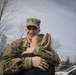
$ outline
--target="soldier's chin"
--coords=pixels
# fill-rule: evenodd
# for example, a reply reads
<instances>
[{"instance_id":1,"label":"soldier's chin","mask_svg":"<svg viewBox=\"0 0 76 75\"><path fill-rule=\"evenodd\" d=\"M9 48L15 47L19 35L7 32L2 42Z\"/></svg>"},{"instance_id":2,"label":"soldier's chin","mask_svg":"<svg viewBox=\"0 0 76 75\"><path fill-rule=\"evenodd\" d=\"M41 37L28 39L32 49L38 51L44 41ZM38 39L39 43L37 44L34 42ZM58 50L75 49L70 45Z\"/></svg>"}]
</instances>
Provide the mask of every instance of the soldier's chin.
<instances>
[{"instance_id":1,"label":"soldier's chin","mask_svg":"<svg viewBox=\"0 0 76 75\"><path fill-rule=\"evenodd\" d=\"M30 41L33 37L34 36L29 36Z\"/></svg>"}]
</instances>

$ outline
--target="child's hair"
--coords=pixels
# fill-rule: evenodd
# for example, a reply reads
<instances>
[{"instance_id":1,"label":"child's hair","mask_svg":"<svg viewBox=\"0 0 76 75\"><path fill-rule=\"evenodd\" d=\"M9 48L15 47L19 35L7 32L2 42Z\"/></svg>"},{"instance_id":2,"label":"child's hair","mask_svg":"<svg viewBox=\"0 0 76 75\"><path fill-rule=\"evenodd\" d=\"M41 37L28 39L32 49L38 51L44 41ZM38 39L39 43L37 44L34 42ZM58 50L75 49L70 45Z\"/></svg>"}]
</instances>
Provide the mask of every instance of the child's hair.
<instances>
[{"instance_id":1,"label":"child's hair","mask_svg":"<svg viewBox=\"0 0 76 75\"><path fill-rule=\"evenodd\" d=\"M44 49L50 49L51 45L51 35L48 33L44 34L46 35L42 34L38 34L37 37L37 42L39 45L40 46Z\"/></svg>"},{"instance_id":2,"label":"child's hair","mask_svg":"<svg viewBox=\"0 0 76 75\"><path fill-rule=\"evenodd\" d=\"M41 43L42 40L44 36L44 34L38 34L37 37L37 43Z\"/></svg>"}]
</instances>

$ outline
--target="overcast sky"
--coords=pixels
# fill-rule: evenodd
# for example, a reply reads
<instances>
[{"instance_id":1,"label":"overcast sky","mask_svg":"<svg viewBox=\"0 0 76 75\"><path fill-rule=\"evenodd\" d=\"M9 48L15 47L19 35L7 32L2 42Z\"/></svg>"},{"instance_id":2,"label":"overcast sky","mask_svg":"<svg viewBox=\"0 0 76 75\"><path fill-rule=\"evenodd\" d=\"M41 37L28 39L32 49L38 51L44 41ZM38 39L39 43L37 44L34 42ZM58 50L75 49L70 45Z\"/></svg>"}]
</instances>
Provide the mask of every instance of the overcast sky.
<instances>
[{"instance_id":1,"label":"overcast sky","mask_svg":"<svg viewBox=\"0 0 76 75\"><path fill-rule=\"evenodd\" d=\"M58 50L58 53L61 59L62 60L66 60L67 56L70 56L70 60L73 61L75 60L76 52L76 0L17 0L12 4L11 4L10 8L13 10L17 11L13 14L8 17L11 17L12 15L15 17L8 23L11 24L13 26L12 30L9 30L7 34L8 36L8 42L10 42L16 39L18 39L18 36L17 35L19 31L18 30L18 25L22 23L24 24L26 23L26 19L31 17L40 19L41 21L41 33L47 33L47 32L51 34L53 38L58 39L58 41L59 39L61 46L62 44L61 49ZM24 36L25 38L25 35Z\"/></svg>"}]
</instances>

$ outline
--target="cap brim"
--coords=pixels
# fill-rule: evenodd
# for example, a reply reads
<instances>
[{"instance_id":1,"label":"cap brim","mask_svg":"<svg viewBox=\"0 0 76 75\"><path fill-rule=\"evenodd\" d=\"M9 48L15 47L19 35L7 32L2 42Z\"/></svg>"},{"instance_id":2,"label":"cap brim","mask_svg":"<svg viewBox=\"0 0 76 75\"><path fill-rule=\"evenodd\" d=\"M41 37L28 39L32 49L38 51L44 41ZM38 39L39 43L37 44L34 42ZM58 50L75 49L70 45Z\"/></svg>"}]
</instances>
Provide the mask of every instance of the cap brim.
<instances>
[{"instance_id":1,"label":"cap brim","mask_svg":"<svg viewBox=\"0 0 76 75\"><path fill-rule=\"evenodd\" d=\"M33 26L39 28L39 26L35 25L25 25L28 27L29 26Z\"/></svg>"}]
</instances>

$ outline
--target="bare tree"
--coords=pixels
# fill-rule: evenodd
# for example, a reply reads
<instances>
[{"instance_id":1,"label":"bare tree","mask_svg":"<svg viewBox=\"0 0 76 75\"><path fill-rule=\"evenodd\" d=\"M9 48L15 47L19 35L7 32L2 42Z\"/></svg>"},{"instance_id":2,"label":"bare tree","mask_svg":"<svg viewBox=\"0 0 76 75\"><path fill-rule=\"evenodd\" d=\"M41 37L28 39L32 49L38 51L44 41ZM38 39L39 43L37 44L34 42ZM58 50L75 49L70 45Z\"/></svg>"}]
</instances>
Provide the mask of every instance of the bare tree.
<instances>
[{"instance_id":1,"label":"bare tree","mask_svg":"<svg viewBox=\"0 0 76 75\"><path fill-rule=\"evenodd\" d=\"M9 8L10 6L13 2L13 0L1 0L0 7L1 5L0 16L0 22L1 20L3 21L4 19L5 20L13 11L14 10L9 10L8 6ZM2 16L3 16L6 11L6 13L8 12L8 14L6 14L5 18L4 16L3 20L2 20Z\"/></svg>"},{"instance_id":2,"label":"bare tree","mask_svg":"<svg viewBox=\"0 0 76 75\"><path fill-rule=\"evenodd\" d=\"M21 21L21 25L20 23L18 30L19 28L19 34L16 35L20 38L22 38L24 36L25 32L25 26Z\"/></svg>"},{"instance_id":3,"label":"bare tree","mask_svg":"<svg viewBox=\"0 0 76 75\"><path fill-rule=\"evenodd\" d=\"M7 3L8 3L8 0L1 0L1 8L0 19L0 21L2 16Z\"/></svg>"},{"instance_id":4,"label":"bare tree","mask_svg":"<svg viewBox=\"0 0 76 75\"><path fill-rule=\"evenodd\" d=\"M25 26L21 24L20 26L19 24L19 28L17 29L19 29L19 33L17 34L18 38L22 38L23 37L25 33L24 28Z\"/></svg>"},{"instance_id":5,"label":"bare tree","mask_svg":"<svg viewBox=\"0 0 76 75\"><path fill-rule=\"evenodd\" d=\"M0 33L3 34L11 28L8 26L8 22L13 18L11 16L9 19L9 17L13 11L14 10L9 9L10 6L13 0L1 0L0 3L0 8L1 6L0 13Z\"/></svg>"},{"instance_id":6,"label":"bare tree","mask_svg":"<svg viewBox=\"0 0 76 75\"><path fill-rule=\"evenodd\" d=\"M70 65L70 60L69 55L66 60L66 64L65 62L66 65Z\"/></svg>"},{"instance_id":7,"label":"bare tree","mask_svg":"<svg viewBox=\"0 0 76 75\"><path fill-rule=\"evenodd\" d=\"M52 43L52 47L57 53L59 48L60 50L61 45L59 40L53 38L52 41L53 39Z\"/></svg>"},{"instance_id":8,"label":"bare tree","mask_svg":"<svg viewBox=\"0 0 76 75\"><path fill-rule=\"evenodd\" d=\"M75 61L74 65L76 65L76 55L75 57Z\"/></svg>"}]
</instances>

